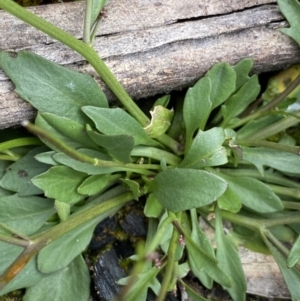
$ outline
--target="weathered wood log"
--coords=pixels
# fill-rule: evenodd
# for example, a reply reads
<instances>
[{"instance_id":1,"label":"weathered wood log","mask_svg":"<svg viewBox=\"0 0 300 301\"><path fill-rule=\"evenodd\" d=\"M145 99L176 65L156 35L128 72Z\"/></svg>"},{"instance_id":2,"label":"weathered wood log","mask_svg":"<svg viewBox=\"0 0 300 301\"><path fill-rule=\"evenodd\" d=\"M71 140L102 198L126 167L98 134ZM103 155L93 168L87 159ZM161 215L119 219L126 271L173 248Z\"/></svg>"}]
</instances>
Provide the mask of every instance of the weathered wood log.
<instances>
[{"instance_id":1,"label":"weathered wood log","mask_svg":"<svg viewBox=\"0 0 300 301\"><path fill-rule=\"evenodd\" d=\"M300 61L300 49L289 37L282 35L278 29L287 25L273 0L242 0L238 1L224 0L209 1L193 0L186 2L175 0L111 0L107 6L108 16L104 18L95 41L95 48L134 99L138 99L183 88L193 84L200 77L214 64L221 61L226 61L233 64L245 57L252 57L254 61L254 71L258 73L278 69ZM110 99L114 98L94 71L78 54L40 32L0 10L0 50L16 51L28 49L44 57L73 69L92 74L104 89ZM15 94L13 85L0 70L0 129L16 125L23 119L32 119L35 115L34 109ZM50 21L81 39L84 10L84 3L77 2L30 8L36 14Z\"/></svg>"}]
</instances>

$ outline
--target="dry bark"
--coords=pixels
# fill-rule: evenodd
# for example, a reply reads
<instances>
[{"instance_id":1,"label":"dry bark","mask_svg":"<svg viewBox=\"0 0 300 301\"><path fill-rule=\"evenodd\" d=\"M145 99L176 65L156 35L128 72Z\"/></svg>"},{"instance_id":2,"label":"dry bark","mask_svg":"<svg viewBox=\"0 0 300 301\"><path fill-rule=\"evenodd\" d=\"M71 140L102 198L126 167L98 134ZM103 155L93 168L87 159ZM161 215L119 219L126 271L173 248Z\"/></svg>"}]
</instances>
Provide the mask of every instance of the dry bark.
<instances>
[{"instance_id":1,"label":"dry bark","mask_svg":"<svg viewBox=\"0 0 300 301\"><path fill-rule=\"evenodd\" d=\"M287 25L273 0L216 0L212 1L192 0L186 2L178 0L111 0L107 7L108 17L104 18L95 41L95 48L134 99L138 99L183 88L193 84L199 78L214 64L221 61L226 61L233 64L245 57L254 58L254 71L258 73L278 69L300 61L299 47L289 38L280 33L279 28ZM78 54L40 32L0 10L0 50L16 51L28 49L44 57L73 69L93 75L107 93L109 100L114 98L91 67ZM32 119L35 115L34 109L15 94L13 86L2 71L0 71L0 129L17 125L22 119ZM80 39L82 31L84 4L80 2L30 8L33 12L52 22Z\"/></svg>"}]
</instances>

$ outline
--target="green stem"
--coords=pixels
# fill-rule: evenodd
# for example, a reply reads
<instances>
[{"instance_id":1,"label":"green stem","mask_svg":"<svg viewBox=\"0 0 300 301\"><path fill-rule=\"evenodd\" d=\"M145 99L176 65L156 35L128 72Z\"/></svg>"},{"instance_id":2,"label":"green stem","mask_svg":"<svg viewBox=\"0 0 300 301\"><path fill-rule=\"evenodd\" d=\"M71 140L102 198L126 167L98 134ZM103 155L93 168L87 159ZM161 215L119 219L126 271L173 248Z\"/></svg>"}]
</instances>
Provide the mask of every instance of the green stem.
<instances>
[{"instance_id":1,"label":"green stem","mask_svg":"<svg viewBox=\"0 0 300 301\"><path fill-rule=\"evenodd\" d=\"M295 224L300 223L300 213L286 214L279 217L277 217L270 219L257 219L229 212L229 211L220 210L222 218L227 220L238 225L239 225L255 230L261 231L261 229L266 228L267 228L279 225L290 224ZM207 209L203 207L201 211L205 213L205 214L210 213Z\"/></svg>"},{"instance_id":2,"label":"green stem","mask_svg":"<svg viewBox=\"0 0 300 301\"><path fill-rule=\"evenodd\" d=\"M263 231L263 236L264 236L281 252L287 257L288 257L289 253L289 251L269 230L265 229L261 231Z\"/></svg>"},{"instance_id":3,"label":"green stem","mask_svg":"<svg viewBox=\"0 0 300 301\"><path fill-rule=\"evenodd\" d=\"M14 154L13 156L11 155L0 155L0 160L3 161L17 161L22 158L22 156Z\"/></svg>"},{"instance_id":4,"label":"green stem","mask_svg":"<svg viewBox=\"0 0 300 301\"><path fill-rule=\"evenodd\" d=\"M44 139L49 142L58 149L65 153L67 155L76 160L94 165L96 163L95 159L88 156L75 150L59 139L45 130L27 121L22 121L22 126L26 127L27 130L36 135Z\"/></svg>"},{"instance_id":5,"label":"green stem","mask_svg":"<svg viewBox=\"0 0 300 301\"><path fill-rule=\"evenodd\" d=\"M126 170L137 173L145 175L153 175L155 174L147 169L156 170L161 170L161 166L156 164L137 164L125 163L109 161L106 161L95 158L95 162L94 166L103 167L113 167L117 168L121 170Z\"/></svg>"},{"instance_id":6,"label":"green stem","mask_svg":"<svg viewBox=\"0 0 300 301\"><path fill-rule=\"evenodd\" d=\"M146 250L147 248L151 243L156 233L157 227L157 220L154 218L148 218L148 228L146 241L145 246Z\"/></svg>"},{"instance_id":7,"label":"green stem","mask_svg":"<svg viewBox=\"0 0 300 301\"><path fill-rule=\"evenodd\" d=\"M274 185L268 184L268 185L272 190L274 192L277 194L288 197L294 198L298 200L300 200L300 189L298 188L290 188Z\"/></svg>"},{"instance_id":8,"label":"green stem","mask_svg":"<svg viewBox=\"0 0 300 301\"><path fill-rule=\"evenodd\" d=\"M256 133L251 135L251 140L262 140L285 130L288 128L293 126L299 123L299 119L292 116L287 116L261 130ZM293 114L300 117L300 111L293 112L295 113Z\"/></svg>"},{"instance_id":9,"label":"green stem","mask_svg":"<svg viewBox=\"0 0 300 301\"><path fill-rule=\"evenodd\" d=\"M155 164L135 164L118 162L101 160L97 158L93 158L78 151L72 148L65 143L43 129L27 121L26 121L21 124L25 127L31 132L35 134L49 142L58 149L70 157L78 161L90 164L94 166L105 168L105 167L110 168L118 168L121 170L129 170L140 174L147 175L153 175L153 173L147 169L160 170L162 166Z\"/></svg>"},{"instance_id":10,"label":"green stem","mask_svg":"<svg viewBox=\"0 0 300 301\"><path fill-rule=\"evenodd\" d=\"M280 94L277 97L267 104L259 109L260 112L265 112L273 108L274 108L290 94L300 83L300 73L293 82Z\"/></svg>"},{"instance_id":11,"label":"green stem","mask_svg":"<svg viewBox=\"0 0 300 301\"><path fill-rule=\"evenodd\" d=\"M300 223L300 213L296 213L292 214L286 214L282 216L269 219L259 220L260 223L263 224L264 228L267 228L279 225L292 224L296 224Z\"/></svg>"},{"instance_id":12,"label":"green stem","mask_svg":"<svg viewBox=\"0 0 300 301\"><path fill-rule=\"evenodd\" d=\"M154 139L156 140L173 151L175 154L180 155L183 153L181 145L176 141L169 136L165 134L161 136Z\"/></svg>"},{"instance_id":13,"label":"green stem","mask_svg":"<svg viewBox=\"0 0 300 301\"><path fill-rule=\"evenodd\" d=\"M147 254L151 254L157 247L160 243L162 239L162 238L165 234L165 232L170 223L172 223L173 220L176 219L176 216L172 214L170 214L161 224L157 231L155 236L150 244L148 245L146 251L145 249L146 254L143 254L143 258L148 257Z\"/></svg>"},{"instance_id":14,"label":"green stem","mask_svg":"<svg viewBox=\"0 0 300 301\"><path fill-rule=\"evenodd\" d=\"M38 252L38 246L29 244L10 266L0 277L0 291L15 277Z\"/></svg>"},{"instance_id":15,"label":"green stem","mask_svg":"<svg viewBox=\"0 0 300 301\"><path fill-rule=\"evenodd\" d=\"M111 198L113 198L124 193L128 191L128 190L124 185L120 184L112 188L111 187L117 182L112 181L112 182L107 188L106 186L107 191L103 192L98 195L92 196L87 200L86 204L82 206L77 209L75 214L77 214L77 213L85 210L101 203ZM118 178L121 178L120 174L116 174ZM111 178L115 175L110 175Z\"/></svg>"},{"instance_id":16,"label":"green stem","mask_svg":"<svg viewBox=\"0 0 300 301\"><path fill-rule=\"evenodd\" d=\"M263 225L263 220L259 220L257 219L251 218L241 215L232 213L228 211L226 211L220 210L222 218L227 220L233 223L249 228L256 230L260 229Z\"/></svg>"},{"instance_id":17,"label":"green stem","mask_svg":"<svg viewBox=\"0 0 300 301\"><path fill-rule=\"evenodd\" d=\"M243 125L249 121L257 118L263 115L268 111L273 108L274 108L292 92L300 83L300 75L298 75L298 76L284 91L273 100L266 105L262 107L257 111L254 113L249 115L244 118L240 119L237 123L232 126L231 127L231 128L235 128L239 127Z\"/></svg>"},{"instance_id":18,"label":"green stem","mask_svg":"<svg viewBox=\"0 0 300 301\"><path fill-rule=\"evenodd\" d=\"M13 229L7 225L1 222L0 223L0 228L4 229L5 231L5 232L9 233L13 235L13 237L9 236L12 238L16 238L21 239L24 241L28 241L30 240L29 237Z\"/></svg>"},{"instance_id":19,"label":"green stem","mask_svg":"<svg viewBox=\"0 0 300 301\"><path fill-rule=\"evenodd\" d=\"M299 155L300 151L300 147L298 146L291 146L277 143L273 142L259 140L249 139L243 139L238 141L238 144L244 146L253 146L264 147L268 148L282 151L292 153L298 155Z\"/></svg>"},{"instance_id":20,"label":"green stem","mask_svg":"<svg viewBox=\"0 0 300 301\"><path fill-rule=\"evenodd\" d=\"M96 20L92 26L91 31L91 42L92 44L94 40L98 31L98 29L100 25L102 17L102 16L99 15Z\"/></svg>"},{"instance_id":21,"label":"green stem","mask_svg":"<svg viewBox=\"0 0 300 301\"><path fill-rule=\"evenodd\" d=\"M38 138L34 137L28 137L24 138L19 138L0 143L0 152L3 151L18 147L28 146L35 145L43 145L43 144Z\"/></svg>"},{"instance_id":22,"label":"green stem","mask_svg":"<svg viewBox=\"0 0 300 301\"><path fill-rule=\"evenodd\" d=\"M42 244L43 246L67 233L80 226L84 223L89 221L102 215L110 216L110 211L114 209L119 209L125 204L130 201L134 198L132 192L127 192L108 200L102 203L75 214L70 217L69 219L43 232L30 237L31 241L35 243ZM102 217L105 218L106 216Z\"/></svg>"},{"instance_id":23,"label":"green stem","mask_svg":"<svg viewBox=\"0 0 300 301\"><path fill-rule=\"evenodd\" d=\"M27 247L29 244L29 242L23 239L18 238L5 235L4 235L0 233L0 241L4 242L18 246L23 247Z\"/></svg>"},{"instance_id":24,"label":"green stem","mask_svg":"<svg viewBox=\"0 0 300 301\"><path fill-rule=\"evenodd\" d=\"M92 6L93 0L86 0L86 5L84 21L83 41L85 43L88 45L92 44L91 43L91 32L90 34L91 26L91 18Z\"/></svg>"},{"instance_id":25,"label":"green stem","mask_svg":"<svg viewBox=\"0 0 300 301\"><path fill-rule=\"evenodd\" d=\"M182 288L183 291L184 289L187 293L189 297L189 299L184 299L186 300L190 300L205 301L209 301L213 299L209 298L211 299L207 299L203 297L203 294L198 288L196 292L193 288L185 283L180 279L178 279L178 282L179 284ZM214 299L212 300L217 300L215 299Z\"/></svg>"},{"instance_id":26,"label":"green stem","mask_svg":"<svg viewBox=\"0 0 300 301\"><path fill-rule=\"evenodd\" d=\"M243 118L242 118L232 125L227 127L234 129L240 127L245 124L252 120L256 119L262 116L266 115L266 113L260 112L256 112L254 113L249 115Z\"/></svg>"},{"instance_id":27,"label":"green stem","mask_svg":"<svg viewBox=\"0 0 300 301\"><path fill-rule=\"evenodd\" d=\"M253 178L269 183L278 184L282 186L294 188L299 188L300 190L300 184L296 182L284 177L281 175L277 173L270 173L265 171L263 177L261 174L257 169L241 169L221 168L216 169L222 173L237 177L249 177Z\"/></svg>"},{"instance_id":28,"label":"green stem","mask_svg":"<svg viewBox=\"0 0 300 301\"><path fill-rule=\"evenodd\" d=\"M300 211L300 203L298 202L282 201L282 205L283 204L285 209L289 209L296 210Z\"/></svg>"},{"instance_id":29,"label":"green stem","mask_svg":"<svg viewBox=\"0 0 300 301\"><path fill-rule=\"evenodd\" d=\"M249 104L251 105L239 116L240 118L248 116L259 104L263 102L263 99L261 95L258 99L256 99L253 103Z\"/></svg>"},{"instance_id":30,"label":"green stem","mask_svg":"<svg viewBox=\"0 0 300 301\"><path fill-rule=\"evenodd\" d=\"M131 155L131 156L144 157L151 158L155 160L159 161L164 157L166 160L167 164L171 165L176 166L182 161L181 158L171 153L164 150L159 149L152 147L141 146L137 146L132 150Z\"/></svg>"},{"instance_id":31,"label":"green stem","mask_svg":"<svg viewBox=\"0 0 300 301\"><path fill-rule=\"evenodd\" d=\"M168 250L167 255L167 263L160 291L158 296L155 301L164 301L170 284L172 281L172 277L174 276L175 256L176 251L178 243L179 234L173 227L173 231Z\"/></svg>"}]
</instances>

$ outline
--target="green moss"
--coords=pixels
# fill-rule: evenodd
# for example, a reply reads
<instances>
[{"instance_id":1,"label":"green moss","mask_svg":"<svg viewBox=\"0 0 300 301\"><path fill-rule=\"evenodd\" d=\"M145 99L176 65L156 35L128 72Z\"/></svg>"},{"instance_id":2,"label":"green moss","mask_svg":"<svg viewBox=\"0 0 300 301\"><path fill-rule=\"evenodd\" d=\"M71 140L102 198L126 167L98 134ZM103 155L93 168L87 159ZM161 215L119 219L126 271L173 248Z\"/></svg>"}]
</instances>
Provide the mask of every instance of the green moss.
<instances>
[{"instance_id":1,"label":"green moss","mask_svg":"<svg viewBox=\"0 0 300 301\"><path fill-rule=\"evenodd\" d=\"M21 301L23 297L24 292L21 290L18 290L14 291L4 296L2 296L0 297L0 301Z\"/></svg>"}]
</instances>

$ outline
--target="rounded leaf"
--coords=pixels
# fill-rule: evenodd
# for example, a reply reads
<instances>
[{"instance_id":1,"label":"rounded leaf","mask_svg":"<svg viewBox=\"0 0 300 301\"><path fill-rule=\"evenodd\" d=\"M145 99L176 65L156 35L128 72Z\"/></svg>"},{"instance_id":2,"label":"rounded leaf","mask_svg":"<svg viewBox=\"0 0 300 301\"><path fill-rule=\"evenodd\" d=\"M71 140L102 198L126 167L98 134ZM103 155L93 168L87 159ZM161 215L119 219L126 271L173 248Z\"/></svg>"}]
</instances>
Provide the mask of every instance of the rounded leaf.
<instances>
[{"instance_id":1,"label":"rounded leaf","mask_svg":"<svg viewBox=\"0 0 300 301\"><path fill-rule=\"evenodd\" d=\"M177 168L175 169L171 169L164 171L157 175L153 181L153 191L158 200L165 208L174 212L182 211L207 205L211 203L221 196L225 191L227 187L227 182L221 178L209 172L203 170L181 169Z\"/></svg>"}]
</instances>

